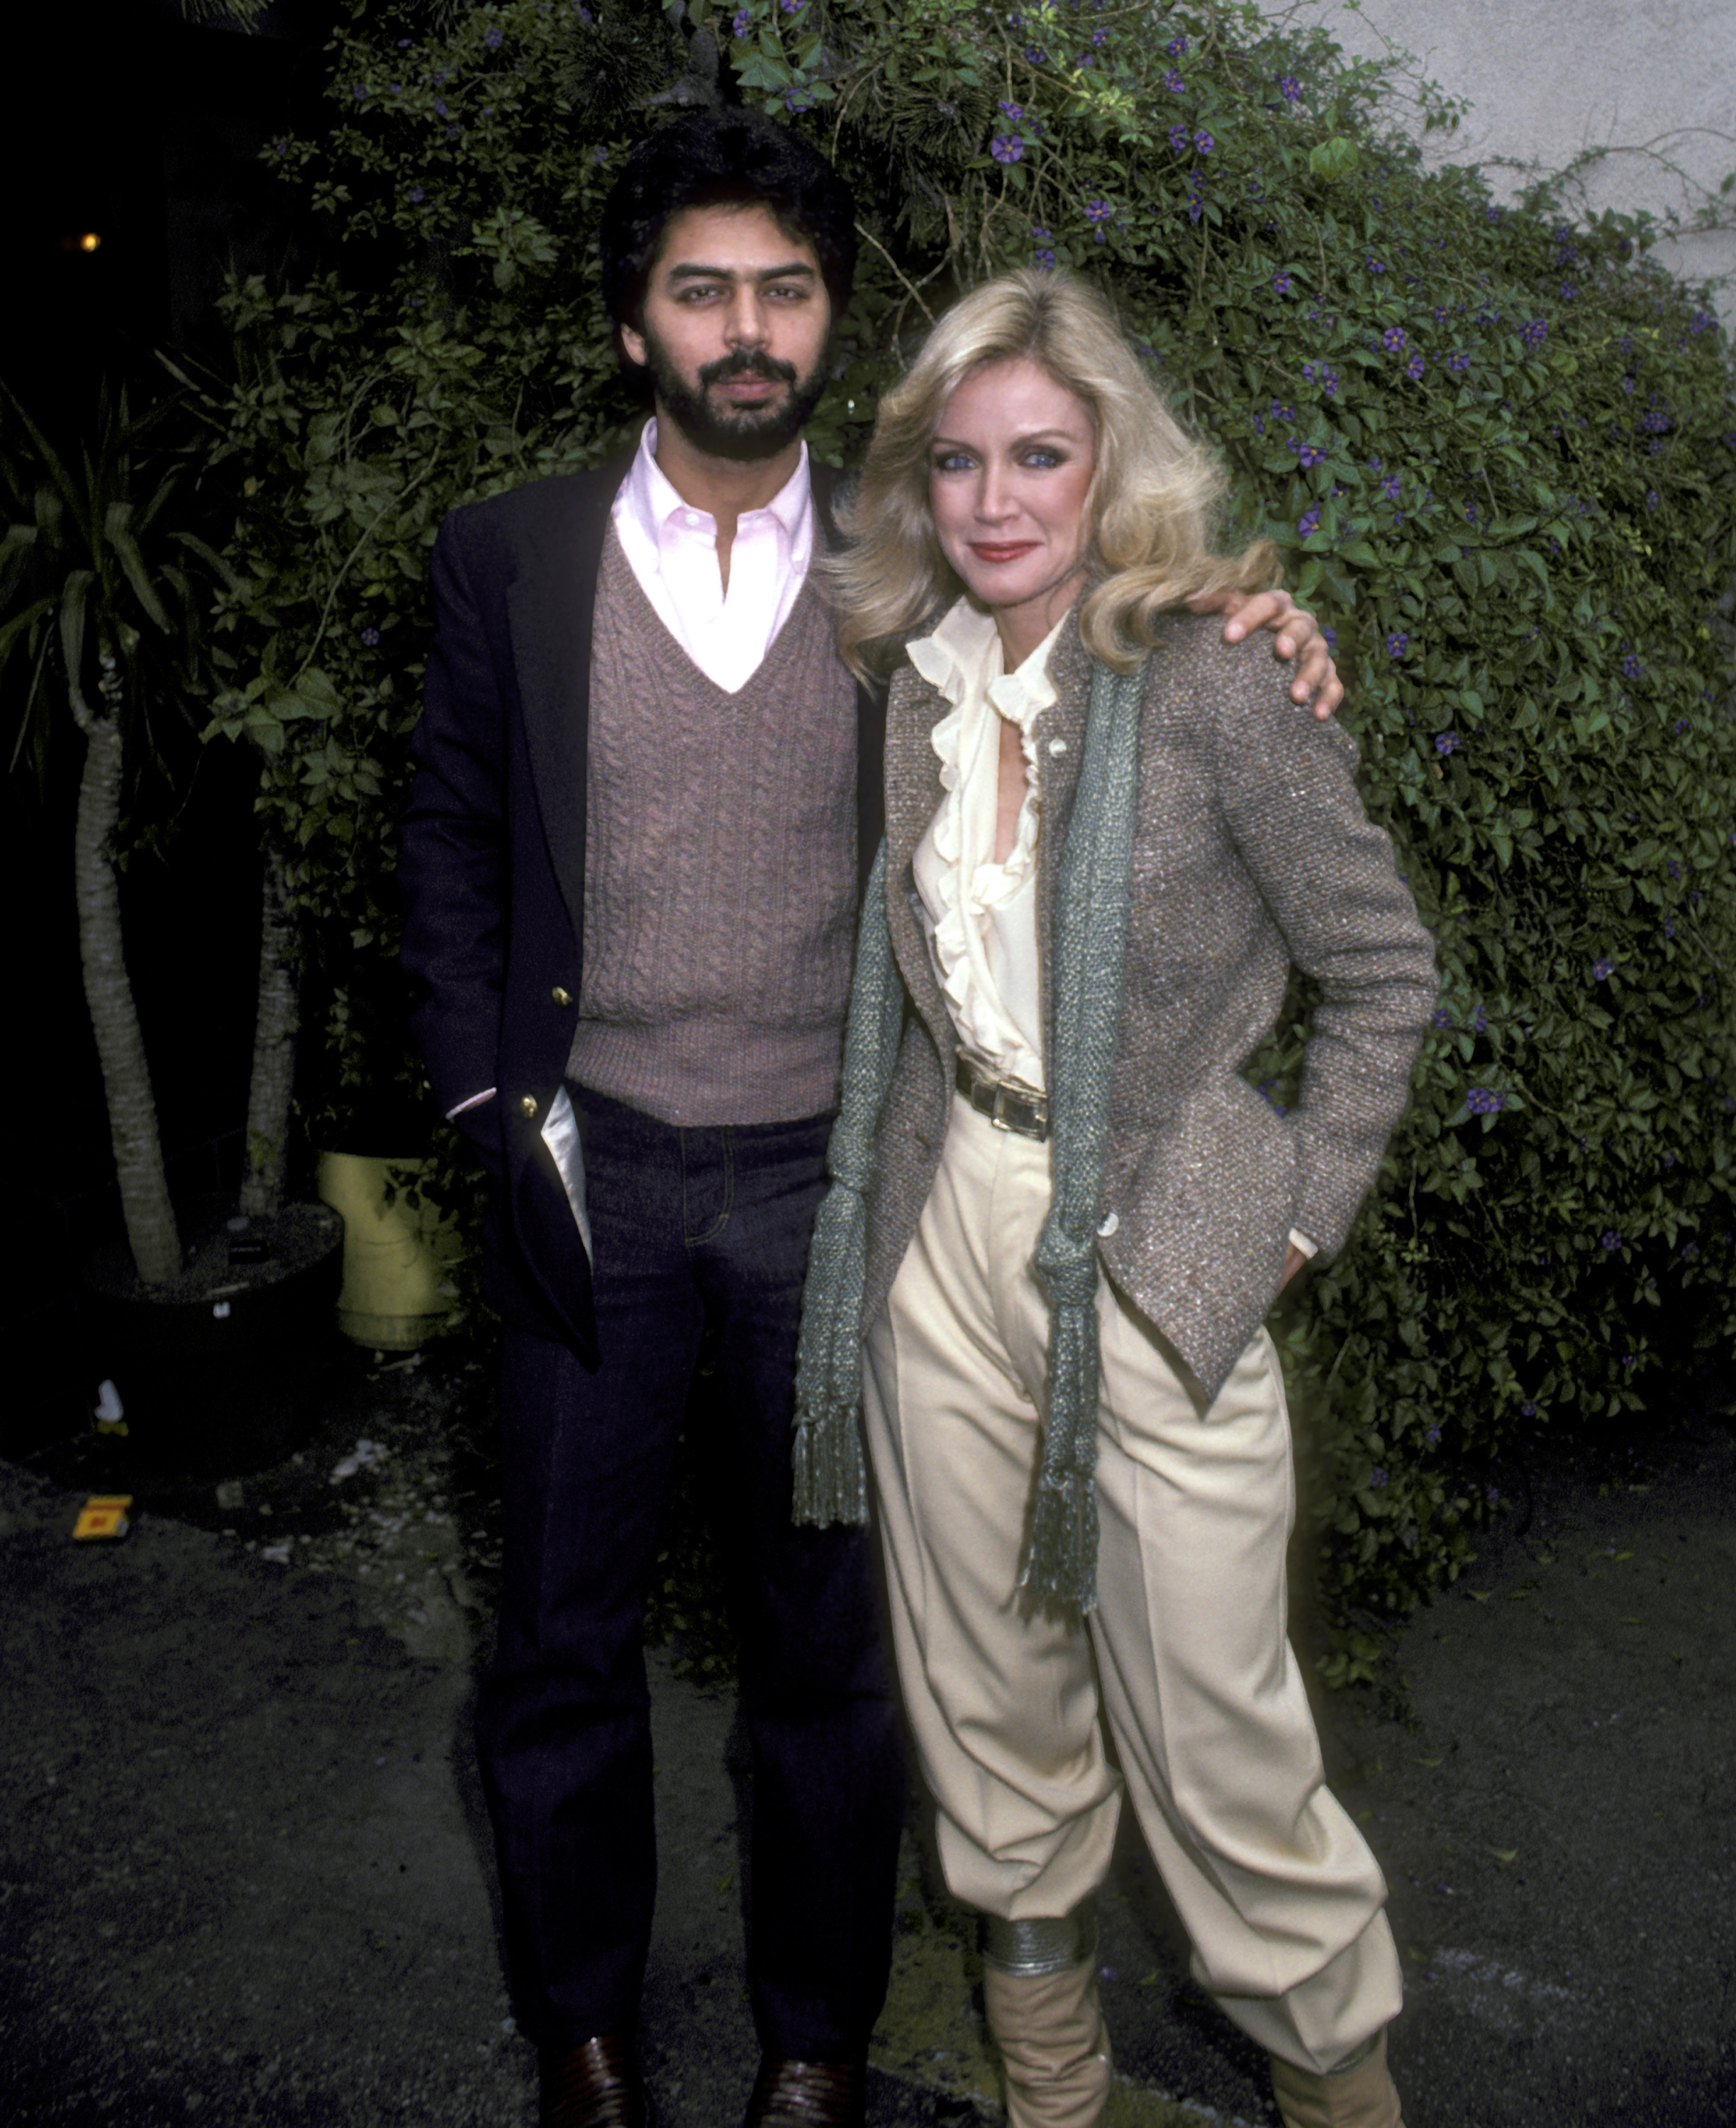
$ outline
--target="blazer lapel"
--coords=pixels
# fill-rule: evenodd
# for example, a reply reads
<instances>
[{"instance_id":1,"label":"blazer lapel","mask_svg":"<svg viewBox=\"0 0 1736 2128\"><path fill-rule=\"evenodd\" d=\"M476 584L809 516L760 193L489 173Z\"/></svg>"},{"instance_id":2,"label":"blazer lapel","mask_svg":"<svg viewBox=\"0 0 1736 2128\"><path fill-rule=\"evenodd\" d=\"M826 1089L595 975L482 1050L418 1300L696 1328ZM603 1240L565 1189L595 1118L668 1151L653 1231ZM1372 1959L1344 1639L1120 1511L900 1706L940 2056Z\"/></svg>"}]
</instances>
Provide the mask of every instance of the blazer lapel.
<instances>
[{"instance_id":1,"label":"blazer lapel","mask_svg":"<svg viewBox=\"0 0 1736 2128\"><path fill-rule=\"evenodd\" d=\"M563 482L552 507L527 535L517 558L518 573L508 592L509 624L533 782L543 832L576 941L582 941L588 748L589 690L596 582L611 506L629 462L622 460Z\"/></svg>"},{"instance_id":2,"label":"blazer lapel","mask_svg":"<svg viewBox=\"0 0 1736 2128\"><path fill-rule=\"evenodd\" d=\"M938 762L929 734L951 707L944 696L906 665L895 673L888 705L885 758L888 922L894 950L905 983L943 1058L951 1058L956 1037L918 917L912 865L915 851L944 796Z\"/></svg>"}]
</instances>

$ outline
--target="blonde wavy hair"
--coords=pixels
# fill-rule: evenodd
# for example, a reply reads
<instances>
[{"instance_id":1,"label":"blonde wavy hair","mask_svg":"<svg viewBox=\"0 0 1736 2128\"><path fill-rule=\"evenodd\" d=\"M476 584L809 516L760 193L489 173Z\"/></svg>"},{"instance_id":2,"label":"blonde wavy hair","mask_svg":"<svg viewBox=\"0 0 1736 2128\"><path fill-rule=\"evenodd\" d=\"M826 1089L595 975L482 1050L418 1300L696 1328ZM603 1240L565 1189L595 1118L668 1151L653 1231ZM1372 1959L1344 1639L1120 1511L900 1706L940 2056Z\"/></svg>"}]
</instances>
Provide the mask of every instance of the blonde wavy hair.
<instances>
[{"instance_id":1,"label":"blonde wavy hair","mask_svg":"<svg viewBox=\"0 0 1736 2128\"><path fill-rule=\"evenodd\" d=\"M1079 631L1089 650L1115 670L1129 671L1155 637L1158 615L1197 592L1268 588L1278 577L1276 549L1261 539L1234 558L1217 553L1212 538L1227 487L1216 458L1183 431L1145 375L1106 300L1066 273L1010 272L975 288L940 318L908 373L882 397L862 475L839 519L849 545L823 568L843 658L860 676L891 663L904 641L950 606L964 590L937 539L929 501L929 448L947 400L968 375L989 363L1029 357L1084 404L1093 422L1095 466L1086 505L1091 526Z\"/></svg>"}]
</instances>

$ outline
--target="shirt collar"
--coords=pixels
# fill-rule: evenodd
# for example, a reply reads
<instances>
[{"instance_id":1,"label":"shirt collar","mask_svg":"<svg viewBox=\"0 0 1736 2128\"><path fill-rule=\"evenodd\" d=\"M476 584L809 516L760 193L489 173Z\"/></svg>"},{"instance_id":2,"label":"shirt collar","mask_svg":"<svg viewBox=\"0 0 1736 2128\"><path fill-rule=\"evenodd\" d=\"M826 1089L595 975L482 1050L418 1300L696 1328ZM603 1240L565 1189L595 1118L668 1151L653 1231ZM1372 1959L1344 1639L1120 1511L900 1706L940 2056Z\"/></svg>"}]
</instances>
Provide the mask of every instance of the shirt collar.
<instances>
[{"instance_id":1,"label":"shirt collar","mask_svg":"<svg viewBox=\"0 0 1736 2128\"><path fill-rule=\"evenodd\" d=\"M1047 671L1050 656L1065 623L1065 615L1011 675L1003 675L1003 652L994 618L961 597L928 636L913 640L906 651L918 675L938 689L955 708L963 702L974 686L980 686L1000 712L1027 729L1039 712L1057 699Z\"/></svg>"},{"instance_id":2,"label":"shirt collar","mask_svg":"<svg viewBox=\"0 0 1736 2128\"><path fill-rule=\"evenodd\" d=\"M715 537L715 518L685 502L655 461L658 425L654 416L646 423L622 492L622 501L647 541L660 547L666 528L679 517L684 525ZM774 518L787 536L791 553L801 553L805 539L810 547L813 512L808 449L804 440L795 471L762 510L742 513L742 522L765 514Z\"/></svg>"}]
</instances>

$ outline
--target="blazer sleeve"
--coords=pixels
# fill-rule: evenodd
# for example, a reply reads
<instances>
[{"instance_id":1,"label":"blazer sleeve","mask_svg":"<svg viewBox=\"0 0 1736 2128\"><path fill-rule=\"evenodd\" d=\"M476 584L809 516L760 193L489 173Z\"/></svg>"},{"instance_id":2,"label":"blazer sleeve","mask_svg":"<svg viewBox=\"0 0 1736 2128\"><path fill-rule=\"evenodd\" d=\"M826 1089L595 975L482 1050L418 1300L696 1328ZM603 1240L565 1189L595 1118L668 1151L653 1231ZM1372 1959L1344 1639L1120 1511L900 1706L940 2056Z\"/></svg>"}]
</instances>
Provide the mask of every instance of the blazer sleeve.
<instances>
[{"instance_id":1,"label":"blazer sleeve","mask_svg":"<svg viewBox=\"0 0 1736 2128\"><path fill-rule=\"evenodd\" d=\"M1410 1077L1439 992L1433 943L1397 869L1390 837L1368 819L1355 786L1356 748L1341 727L1299 711L1288 697L1288 677L1255 644L1239 655L1218 725L1217 790L1230 834L1296 964L1321 989L1293 1123L1299 1161L1295 1225L1328 1255L1341 1247L1408 1100Z\"/></svg>"},{"instance_id":2,"label":"blazer sleeve","mask_svg":"<svg viewBox=\"0 0 1736 2128\"><path fill-rule=\"evenodd\" d=\"M399 881L406 914L401 960L419 996L411 1022L441 1109L447 1112L496 1085L504 987L509 877L505 800L506 709L464 550L462 512L441 525L430 563L436 631L426 667L424 710L410 744L415 772L400 829ZM477 1111L460 1119L478 1136Z\"/></svg>"}]
</instances>

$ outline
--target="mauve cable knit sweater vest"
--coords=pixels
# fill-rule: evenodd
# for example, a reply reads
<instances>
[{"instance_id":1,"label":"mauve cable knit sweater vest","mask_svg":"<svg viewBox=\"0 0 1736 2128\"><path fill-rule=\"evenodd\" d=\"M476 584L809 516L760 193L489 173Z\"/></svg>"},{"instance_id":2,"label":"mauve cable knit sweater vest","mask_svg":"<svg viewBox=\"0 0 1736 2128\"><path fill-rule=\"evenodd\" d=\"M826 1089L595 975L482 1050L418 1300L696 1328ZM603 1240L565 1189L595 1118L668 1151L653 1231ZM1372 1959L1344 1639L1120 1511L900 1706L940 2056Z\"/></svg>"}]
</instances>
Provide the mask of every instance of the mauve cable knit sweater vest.
<instances>
[{"instance_id":1,"label":"mauve cable knit sweater vest","mask_svg":"<svg viewBox=\"0 0 1736 2128\"><path fill-rule=\"evenodd\" d=\"M836 654L829 617L807 586L759 669L738 693L726 693L695 667L657 617L610 528L605 539L595 607L590 718L584 982L567 1076L577 1083L676 1125L755 1124L811 1117L835 1105L856 904L856 705L852 681Z\"/></svg>"}]
</instances>

